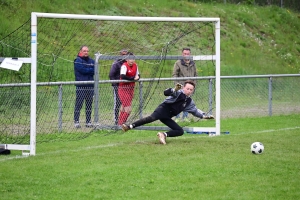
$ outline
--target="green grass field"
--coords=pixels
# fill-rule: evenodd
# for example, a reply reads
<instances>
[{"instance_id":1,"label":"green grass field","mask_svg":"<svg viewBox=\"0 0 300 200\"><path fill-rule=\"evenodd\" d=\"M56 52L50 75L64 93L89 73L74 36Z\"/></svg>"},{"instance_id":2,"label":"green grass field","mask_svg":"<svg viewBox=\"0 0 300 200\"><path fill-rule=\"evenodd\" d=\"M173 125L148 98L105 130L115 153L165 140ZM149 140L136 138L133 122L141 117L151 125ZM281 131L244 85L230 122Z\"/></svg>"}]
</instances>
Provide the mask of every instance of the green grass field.
<instances>
[{"instance_id":1,"label":"green grass field","mask_svg":"<svg viewBox=\"0 0 300 200\"><path fill-rule=\"evenodd\" d=\"M181 137L167 139L167 145L159 145L155 131L130 131L124 134L120 132L112 133L97 131L92 133L88 138L76 141L43 143L37 145L37 156L20 157L20 151L12 151L12 155L0 156L0 180L1 199L141 199L280 199L300 199L299 187L300 183L299 175L300 131L299 121L300 115L290 115L269 117L232 119L221 120L222 131L228 130L231 134L226 134L216 137L209 137L205 134L185 134ZM253 155L250 151L250 144L258 140L263 143L265 147L264 153L260 155ZM199 126L204 122L199 122Z\"/></svg>"},{"instance_id":2,"label":"green grass field","mask_svg":"<svg viewBox=\"0 0 300 200\"><path fill-rule=\"evenodd\" d=\"M57 104L57 97L53 95L38 103L38 108L48 108L47 117L37 123L47 130L37 136L36 156L22 157L20 151L14 151L9 155L0 155L0 200L31 199L73 199L108 199L162 199L179 200L186 199L205 200L226 199L230 200L283 199L300 199L300 172L299 168L300 138L299 114L267 117L227 118L221 120L221 131L230 131L230 134L223 134L217 137L209 137L205 134L185 134L181 137L167 139L167 145L160 145L154 131L131 131L127 133L99 131L84 134L85 139L73 141L68 140L81 132L56 134L47 126L56 125L58 111L47 105ZM299 73L300 51L298 31L300 27L299 13L286 8L274 6L261 7L242 4L206 3L198 3L185 0L181 1L137 0L126 1L112 0L94 1L90 3L74 0L42 0L37 3L33 0L21 1L1 1L0 2L2 12L0 28L0 39L4 38L23 24L30 18L31 12L41 12L125 16L174 17L219 17L221 21L221 75L286 74ZM260 80L246 88L242 81L232 86L232 90L222 90L222 111L242 112L253 107L260 110L262 103L267 106L267 98L260 97L257 86L261 84ZM290 90L295 88L294 84L289 85L285 82L274 82L273 101L274 105L289 105L292 109L297 106L298 93L291 94ZM1 70L0 81L4 83L11 82L27 82L31 71L21 71L15 74ZM21 99L13 92L9 99L4 100L15 102L22 108L20 112L24 115L29 102L24 95ZM250 145L257 140L265 145L264 154L254 156L250 151ZM51 74L59 80L73 81L73 73L64 72ZM100 97L102 102L108 102L104 111L109 112L113 105L106 99L111 99L111 87L106 94ZM73 100L64 102L64 114L73 113ZM39 139L46 134L57 136L58 140L40 143ZM38 95L57 94L57 90L49 87L44 87ZM2 112L2 119L8 118L20 122L21 116L16 117L9 112ZM199 76L210 75L209 66L199 69ZM39 71L38 81L48 81L49 77L43 71ZM193 126L207 126L214 121L193 122ZM72 70L72 62L57 62L62 66ZM74 93L73 88L64 90L64 95L70 98ZM170 77L172 66L167 70L162 72L162 77ZM109 67L103 69L101 80L107 78ZM189 41L187 45L197 49L199 44ZM7 45L2 43L1 55L3 56ZM0 111L4 110L7 105L3 99ZM141 64L141 69L146 76L146 65ZM153 40L147 37L146 44L152 44ZM230 98L230 102L223 101L227 94ZM173 60L164 64L173 66ZM111 62L107 61L103 66L110 66ZM247 98L255 93L255 98ZM71 61L75 55L70 54ZM157 101L164 97L159 95ZM247 96L242 95L245 89ZM250 101L256 105L249 105ZM292 99L287 101L287 97Z\"/></svg>"}]
</instances>

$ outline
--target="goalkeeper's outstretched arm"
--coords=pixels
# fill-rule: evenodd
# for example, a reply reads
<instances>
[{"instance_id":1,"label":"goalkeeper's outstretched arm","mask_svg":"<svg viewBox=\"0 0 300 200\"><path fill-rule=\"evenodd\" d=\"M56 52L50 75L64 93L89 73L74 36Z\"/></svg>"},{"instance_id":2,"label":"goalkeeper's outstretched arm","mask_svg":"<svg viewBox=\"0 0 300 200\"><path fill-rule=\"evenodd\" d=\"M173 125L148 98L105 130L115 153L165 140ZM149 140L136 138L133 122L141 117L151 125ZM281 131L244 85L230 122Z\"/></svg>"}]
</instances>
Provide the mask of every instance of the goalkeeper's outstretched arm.
<instances>
[{"instance_id":1,"label":"goalkeeper's outstretched arm","mask_svg":"<svg viewBox=\"0 0 300 200\"><path fill-rule=\"evenodd\" d=\"M211 115L206 115L206 113L199 109L198 110L193 100L192 101L190 104L185 110L186 111L190 113L196 117L200 118L201 119L213 119L215 118Z\"/></svg>"}]
</instances>

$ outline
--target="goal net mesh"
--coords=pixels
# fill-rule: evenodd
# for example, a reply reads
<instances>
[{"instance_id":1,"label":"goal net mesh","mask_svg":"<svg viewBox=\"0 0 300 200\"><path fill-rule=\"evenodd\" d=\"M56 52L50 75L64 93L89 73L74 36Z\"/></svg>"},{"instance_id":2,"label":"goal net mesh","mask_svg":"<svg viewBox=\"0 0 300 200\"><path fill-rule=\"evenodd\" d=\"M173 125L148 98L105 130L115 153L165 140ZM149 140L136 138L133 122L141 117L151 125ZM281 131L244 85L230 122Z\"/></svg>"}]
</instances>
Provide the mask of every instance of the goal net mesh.
<instances>
[{"instance_id":1,"label":"goal net mesh","mask_svg":"<svg viewBox=\"0 0 300 200\"><path fill-rule=\"evenodd\" d=\"M151 113L164 99L163 90L170 87L174 87L175 80L163 80L163 78L172 78L173 67L176 60L176 56L180 57L182 48L189 47L193 56L200 55L215 55L215 22L203 22L139 21L87 20L55 18L38 18L37 25L37 127L37 142L64 139L79 139L87 136L96 128L90 129L83 126L80 130L75 128L73 119L75 99L75 85L69 83L75 80L74 73L74 61L82 45L87 45L89 49L89 56L94 59L97 52L101 54L99 61L99 111L98 116L100 127L114 126L113 96L112 87L108 77L111 66L121 49L126 49L137 56L136 62L141 76L141 81L136 83L132 109L128 122L132 122ZM29 141L30 127L30 88L31 64L24 64L18 72L0 68L0 143L23 143ZM215 76L215 62L213 58L204 60L194 60L196 64L198 75L196 90L193 97L199 109L214 114L215 102L211 95L215 93L214 79L200 79L204 77ZM31 28L30 19L12 33L0 39L0 57L31 57ZM81 110L80 121L85 122L85 105ZM190 115L189 119L196 122L198 120ZM169 56L175 56L175 59L165 59ZM182 122L181 126L188 126L186 122ZM209 91L210 83L214 91ZM113 59L100 59L105 56ZM92 120L95 113L93 109ZM142 59L137 58L140 54Z\"/></svg>"}]
</instances>

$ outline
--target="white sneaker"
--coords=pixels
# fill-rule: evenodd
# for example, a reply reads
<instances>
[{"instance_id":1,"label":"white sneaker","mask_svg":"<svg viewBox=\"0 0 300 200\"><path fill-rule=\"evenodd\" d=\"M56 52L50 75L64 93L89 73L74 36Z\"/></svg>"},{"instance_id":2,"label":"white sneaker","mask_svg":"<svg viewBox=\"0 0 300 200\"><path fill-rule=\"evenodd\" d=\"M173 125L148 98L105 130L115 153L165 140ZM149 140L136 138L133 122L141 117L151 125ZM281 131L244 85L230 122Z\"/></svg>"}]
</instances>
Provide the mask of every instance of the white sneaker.
<instances>
[{"instance_id":1,"label":"white sneaker","mask_svg":"<svg viewBox=\"0 0 300 200\"><path fill-rule=\"evenodd\" d=\"M81 126L79 122L75 122L74 125L75 128L81 128Z\"/></svg>"},{"instance_id":2,"label":"white sneaker","mask_svg":"<svg viewBox=\"0 0 300 200\"><path fill-rule=\"evenodd\" d=\"M157 135L159 139L160 143L165 145L166 143L166 137L164 133L160 132L158 132Z\"/></svg>"},{"instance_id":3,"label":"white sneaker","mask_svg":"<svg viewBox=\"0 0 300 200\"><path fill-rule=\"evenodd\" d=\"M86 123L86 125L84 125L88 128L93 128L93 124L91 123Z\"/></svg>"}]
</instances>

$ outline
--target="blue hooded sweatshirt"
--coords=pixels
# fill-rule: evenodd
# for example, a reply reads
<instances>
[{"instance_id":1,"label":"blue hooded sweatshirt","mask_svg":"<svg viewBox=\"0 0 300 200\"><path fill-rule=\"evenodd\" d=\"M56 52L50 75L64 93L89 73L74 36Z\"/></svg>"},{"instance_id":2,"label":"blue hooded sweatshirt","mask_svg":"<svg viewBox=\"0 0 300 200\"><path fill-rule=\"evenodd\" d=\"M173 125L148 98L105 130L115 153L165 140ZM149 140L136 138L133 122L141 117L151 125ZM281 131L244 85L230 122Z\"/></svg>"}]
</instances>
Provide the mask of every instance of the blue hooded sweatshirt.
<instances>
[{"instance_id":1,"label":"blue hooded sweatshirt","mask_svg":"<svg viewBox=\"0 0 300 200\"><path fill-rule=\"evenodd\" d=\"M79 54L76 59L74 61L74 67L75 77L75 81L93 81L94 79L94 60L88 57L81 57ZM76 84L76 86L85 87L92 87L95 85L93 84Z\"/></svg>"}]
</instances>

